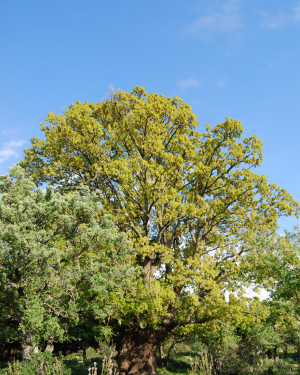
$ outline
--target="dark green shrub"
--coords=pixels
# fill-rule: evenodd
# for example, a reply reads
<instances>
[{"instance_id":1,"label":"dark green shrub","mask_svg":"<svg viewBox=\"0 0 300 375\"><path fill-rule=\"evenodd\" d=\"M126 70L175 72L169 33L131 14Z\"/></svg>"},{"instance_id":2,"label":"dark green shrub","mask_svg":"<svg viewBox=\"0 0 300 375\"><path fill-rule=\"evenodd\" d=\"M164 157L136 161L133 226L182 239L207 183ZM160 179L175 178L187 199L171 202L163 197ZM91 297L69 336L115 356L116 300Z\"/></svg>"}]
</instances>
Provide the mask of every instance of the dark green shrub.
<instances>
[{"instance_id":1,"label":"dark green shrub","mask_svg":"<svg viewBox=\"0 0 300 375\"><path fill-rule=\"evenodd\" d=\"M27 361L14 361L8 364L8 368L0 370L0 375L71 375L71 370L66 367L62 360L56 357L52 357L51 353L47 352L32 354L31 360Z\"/></svg>"}]
</instances>

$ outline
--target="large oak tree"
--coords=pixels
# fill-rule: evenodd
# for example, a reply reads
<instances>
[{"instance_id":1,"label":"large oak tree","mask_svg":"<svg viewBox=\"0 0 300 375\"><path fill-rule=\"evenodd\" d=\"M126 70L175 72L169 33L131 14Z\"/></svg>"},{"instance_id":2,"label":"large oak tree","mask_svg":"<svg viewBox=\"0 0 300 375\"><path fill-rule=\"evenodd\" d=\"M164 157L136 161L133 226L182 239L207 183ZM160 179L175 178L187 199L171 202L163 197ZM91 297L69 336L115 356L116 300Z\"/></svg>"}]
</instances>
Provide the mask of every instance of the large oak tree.
<instances>
[{"instance_id":1,"label":"large oak tree","mask_svg":"<svg viewBox=\"0 0 300 375\"><path fill-rule=\"evenodd\" d=\"M61 115L49 114L46 125L42 124L45 140L32 138L32 148L26 150L23 166L39 182L50 182L63 191L74 191L81 182L93 189L100 189L104 195L104 208L111 213L119 229L127 233L135 249L135 262L142 267L139 286L134 294L124 293L123 298L117 301L118 319L110 321L114 326L118 354L117 359L121 374L155 374L155 354L157 347L171 331L197 324L225 315L229 304L225 302L224 291L240 287L250 276L255 278L253 259L250 255L257 251L261 257L266 250L255 246L256 232L261 231L266 236L276 229L278 216L298 213L299 206L286 191L268 182L264 175L255 174L252 169L259 166L262 160L262 143L254 136L242 138L243 128L239 121L227 118L225 122L211 128L207 125L201 132L197 131L199 125L189 105L178 98L168 98L154 94L147 94L143 88L137 86L131 93L118 91L111 98L95 104L78 102L72 105Z\"/></svg>"}]
</instances>

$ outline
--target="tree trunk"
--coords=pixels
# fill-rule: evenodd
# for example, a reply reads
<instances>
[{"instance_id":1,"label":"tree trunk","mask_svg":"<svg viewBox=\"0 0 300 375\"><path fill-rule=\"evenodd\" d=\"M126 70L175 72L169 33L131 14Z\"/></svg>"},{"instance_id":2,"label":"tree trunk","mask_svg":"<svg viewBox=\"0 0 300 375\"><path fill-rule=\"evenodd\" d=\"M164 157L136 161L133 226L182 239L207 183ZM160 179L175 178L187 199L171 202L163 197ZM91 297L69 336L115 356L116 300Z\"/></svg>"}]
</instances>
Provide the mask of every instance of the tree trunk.
<instances>
[{"instance_id":1,"label":"tree trunk","mask_svg":"<svg viewBox=\"0 0 300 375\"><path fill-rule=\"evenodd\" d=\"M49 351L52 354L54 350L54 339L55 335L52 333L49 338L47 342L46 349L45 347L45 351Z\"/></svg>"},{"instance_id":2,"label":"tree trunk","mask_svg":"<svg viewBox=\"0 0 300 375\"><path fill-rule=\"evenodd\" d=\"M166 366L168 369L169 365L170 355L172 350L175 350L175 347L177 343L175 338L173 336L172 341L172 342L169 348L168 349L167 355Z\"/></svg>"},{"instance_id":3,"label":"tree trunk","mask_svg":"<svg viewBox=\"0 0 300 375\"><path fill-rule=\"evenodd\" d=\"M159 354L160 364L163 368L165 364L164 363L164 354L163 345L162 341L159 345Z\"/></svg>"},{"instance_id":4,"label":"tree trunk","mask_svg":"<svg viewBox=\"0 0 300 375\"><path fill-rule=\"evenodd\" d=\"M116 344L117 356L116 358L120 375L156 375L156 351L160 342L159 338L157 333L141 330L126 330L116 338Z\"/></svg>"},{"instance_id":5,"label":"tree trunk","mask_svg":"<svg viewBox=\"0 0 300 375\"><path fill-rule=\"evenodd\" d=\"M82 346L83 360L84 363L88 362L87 361L87 354L86 349L87 351L87 345L84 343Z\"/></svg>"},{"instance_id":6,"label":"tree trunk","mask_svg":"<svg viewBox=\"0 0 300 375\"><path fill-rule=\"evenodd\" d=\"M30 358L32 347L32 336L29 332L25 332L27 333L21 335L20 340L21 344L22 356L22 360L30 360Z\"/></svg>"},{"instance_id":7,"label":"tree trunk","mask_svg":"<svg viewBox=\"0 0 300 375\"><path fill-rule=\"evenodd\" d=\"M277 360L277 347L275 346L273 350L273 358L275 364Z\"/></svg>"}]
</instances>

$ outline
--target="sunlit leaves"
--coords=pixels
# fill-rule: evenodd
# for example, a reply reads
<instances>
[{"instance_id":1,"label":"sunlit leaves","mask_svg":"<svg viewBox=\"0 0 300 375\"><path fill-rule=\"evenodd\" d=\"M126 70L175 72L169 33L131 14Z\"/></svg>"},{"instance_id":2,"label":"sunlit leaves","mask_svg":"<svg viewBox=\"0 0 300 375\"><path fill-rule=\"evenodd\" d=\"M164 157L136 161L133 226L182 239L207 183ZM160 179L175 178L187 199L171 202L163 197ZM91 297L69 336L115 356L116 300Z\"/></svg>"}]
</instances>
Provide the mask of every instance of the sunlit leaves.
<instances>
[{"instance_id":1,"label":"sunlit leaves","mask_svg":"<svg viewBox=\"0 0 300 375\"><path fill-rule=\"evenodd\" d=\"M83 187L69 194L62 194L49 187L45 192L37 189L31 178L26 178L20 167L13 167L10 176L0 176L0 280L1 300L0 304L1 326L10 325L20 335L30 333L35 343L48 339L51 335L62 341L68 333L69 327L83 322L87 317L91 317L100 324L107 315L114 313L111 303L112 295L120 288L126 290L130 285L134 271L130 263L130 245L124 235L119 233L109 217L103 213L99 192L90 193L87 187Z\"/></svg>"},{"instance_id":2,"label":"sunlit leaves","mask_svg":"<svg viewBox=\"0 0 300 375\"><path fill-rule=\"evenodd\" d=\"M254 173L252 169L259 166L262 160L262 142L255 136L243 138L243 128L240 122L229 118L214 127L207 126L202 131L190 106L178 98L169 98L155 94L147 94L143 88L137 86L131 93L118 91L109 99L95 104L78 102L72 105L61 115L48 114L48 125L42 125L46 140L32 139L32 148L26 150L23 165L37 182L51 181L56 188L65 191L74 191L83 183L94 189L100 189L104 195L103 206L111 214L119 229L125 232L131 240L135 249L134 261L143 268L139 288L134 298L124 296L126 303L119 309L125 312L122 320L136 316L150 324L154 317L157 324L163 324L166 318L183 323L185 315L186 323L194 316L199 320L212 316L219 306L223 310L226 305L222 292L226 289L238 288L256 278L255 270L256 232L262 232L267 238L277 227L277 220L280 215L291 215L299 212L299 206L286 191L268 183L266 176Z\"/></svg>"}]
</instances>

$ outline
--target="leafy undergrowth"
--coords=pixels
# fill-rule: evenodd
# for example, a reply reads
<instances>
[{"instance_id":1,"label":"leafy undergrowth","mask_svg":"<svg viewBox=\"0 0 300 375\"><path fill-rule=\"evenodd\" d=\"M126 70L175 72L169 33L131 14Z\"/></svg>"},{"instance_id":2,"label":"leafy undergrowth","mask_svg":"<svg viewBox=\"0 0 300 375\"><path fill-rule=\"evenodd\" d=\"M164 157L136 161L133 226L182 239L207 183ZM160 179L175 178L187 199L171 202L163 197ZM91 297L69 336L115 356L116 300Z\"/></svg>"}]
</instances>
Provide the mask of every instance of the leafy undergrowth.
<instances>
[{"instance_id":1,"label":"leafy undergrowth","mask_svg":"<svg viewBox=\"0 0 300 375\"><path fill-rule=\"evenodd\" d=\"M177 356L174 359L174 357L170 359L167 366L158 366L157 373L159 375L184 374L188 374L188 372L191 368L190 364L189 363L185 358L181 358Z\"/></svg>"},{"instance_id":2,"label":"leafy undergrowth","mask_svg":"<svg viewBox=\"0 0 300 375\"><path fill-rule=\"evenodd\" d=\"M169 359L165 356L163 362L158 361L157 375L176 375L180 374L185 375L214 375L214 371L204 371L195 365L202 358L207 362L210 358L201 356L186 345L178 348L176 352L172 352ZM83 363L82 351L68 355L59 359L56 357L47 360L51 363L55 363L60 360L62 372L45 372L46 375L58 374L59 375L88 375L90 369L96 365L98 370L97 375L107 374L110 372L101 372L102 363L107 363L112 354L104 351L98 353L93 349L87 349L87 361ZM300 367L297 362L296 353L289 353L288 357L279 359L275 363L270 359L264 359L259 367L251 370L251 375L293 375L300 374ZM0 375L35 375L34 368L26 370L21 368L21 362L12 362L10 365L10 372L7 363L0 363ZM230 373L227 369L226 374L248 375L249 371L244 368L239 371Z\"/></svg>"}]
</instances>

